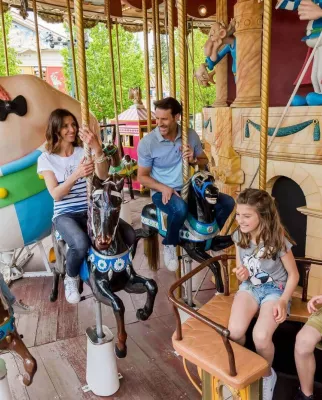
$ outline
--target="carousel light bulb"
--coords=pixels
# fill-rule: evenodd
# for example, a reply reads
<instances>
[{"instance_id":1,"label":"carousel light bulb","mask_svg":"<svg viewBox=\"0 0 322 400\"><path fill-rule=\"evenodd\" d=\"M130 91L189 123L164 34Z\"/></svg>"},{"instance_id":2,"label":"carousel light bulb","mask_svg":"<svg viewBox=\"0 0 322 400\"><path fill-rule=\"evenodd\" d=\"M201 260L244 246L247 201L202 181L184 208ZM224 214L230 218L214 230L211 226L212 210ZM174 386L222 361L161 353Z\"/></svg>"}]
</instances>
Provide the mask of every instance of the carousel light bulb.
<instances>
[{"instance_id":1,"label":"carousel light bulb","mask_svg":"<svg viewBox=\"0 0 322 400\"><path fill-rule=\"evenodd\" d=\"M203 17L205 17L207 14L207 7L204 5L200 5L198 8L199 15Z\"/></svg>"}]
</instances>

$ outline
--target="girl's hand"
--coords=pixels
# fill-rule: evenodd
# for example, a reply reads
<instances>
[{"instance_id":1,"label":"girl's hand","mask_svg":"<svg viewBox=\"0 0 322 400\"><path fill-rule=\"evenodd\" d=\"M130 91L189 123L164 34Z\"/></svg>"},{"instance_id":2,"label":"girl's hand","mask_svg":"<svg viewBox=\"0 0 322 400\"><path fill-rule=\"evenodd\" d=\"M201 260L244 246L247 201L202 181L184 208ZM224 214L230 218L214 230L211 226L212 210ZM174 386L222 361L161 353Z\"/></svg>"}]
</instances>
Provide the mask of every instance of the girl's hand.
<instances>
[{"instance_id":1,"label":"girl's hand","mask_svg":"<svg viewBox=\"0 0 322 400\"><path fill-rule=\"evenodd\" d=\"M247 268L242 265L238 267L233 269L233 273L234 271L236 274L236 276L239 281L246 281L249 277L249 272Z\"/></svg>"},{"instance_id":2,"label":"girl's hand","mask_svg":"<svg viewBox=\"0 0 322 400\"><path fill-rule=\"evenodd\" d=\"M82 141L88 145L91 149L95 151L95 155L96 154L102 150L97 136L87 127L84 127L79 129L79 136Z\"/></svg>"},{"instance_id":3,"label":"girl's hand","mask_svg":"<svg viewBox=\"0 0 322 400\"><path fill-rule=\"evenodd\" d=\"M308 302L307 307L308 310L310 314L317 311L316 304L322 304L322 295L319 295L315 296Z\"/></svg>"},{"instance_id":4,"label":"girl's hand","mask_svg":"<svg viewBox=\"0 0 322 400\"><path fill-rule=\"evenodd\" d=\"M94 161L86 161L85 156L73 174L75 174L74 176L76 180L86 177L94 173Z\"/></svg>"},{"instance_id":5,"label":"girl's hand","mask_svg":"<svg viewBox=\"0 0 322 400\"><path fill-rule=\"evenodd\" d=\"M279 299L276 303L273 308L273 315L276 322L277 323L279 324L285 321L287 314L287 303L285 300L281 299Z\"/></svg>"}]
</instances>

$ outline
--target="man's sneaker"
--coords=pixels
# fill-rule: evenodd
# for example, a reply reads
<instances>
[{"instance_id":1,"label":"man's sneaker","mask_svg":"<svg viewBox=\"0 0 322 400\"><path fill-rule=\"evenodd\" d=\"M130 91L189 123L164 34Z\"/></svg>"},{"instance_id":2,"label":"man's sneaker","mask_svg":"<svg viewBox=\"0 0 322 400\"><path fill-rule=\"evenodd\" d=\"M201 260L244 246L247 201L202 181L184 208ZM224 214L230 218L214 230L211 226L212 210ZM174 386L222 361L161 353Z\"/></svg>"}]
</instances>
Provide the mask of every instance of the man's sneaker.
<instances>
[{"instance_id":1,"label":"man's sneaker","mask_svg":"<svg viewBox=\"0 0 322 400\"><path fill-rule=\"evenodd\" d=\"M75 304L79 302L81 297L78 290L79 284L79 277L70 277L66 274L64 281L65 295L67 302L72 303L70 304Z\"/></svg>"},{"instance_id":2,"label":"man's sneaker","mask_svg":"<svg viewBox=\"0 0 322 400\"><path fill-rule=\"evenodd\" d=\"M299 388L297 393L294 399L295 400L315 400L315 398L313 394L309 396L307 396L302 392L300 388Z\"/></svg>"},{"instance_id":3,"label":"man's sneaker","mask_svg":"<svg viewBox=\"0 0 322 400\"><path fill-rule=\"evenodd\" d=\"M273 368L271 368L271 372L272 372L270 376L266 377L263 378L263 400L272 400L275 386L277 380L277 376Z\"/></svg>"},{"instance_id":4,"label":"man's sneaker","mask_svg":"<svg viewBox=\"0 0 322 400\"><path fill-rule=\"evenodd\" d=\"M178 265L178 260L176 252L176 247L172 245L164 245L164 259L165 265L169 271L175 271L178 269L179 263Z\"/></svg>"},{"instance_id":5,"label":"man's sneaker","mask_svg":"<svg viewBox=\"0 0 322 400\"><path fill-rule=\"evenodd\" d=\"M17 301L17 299L14 304L12 306L13 310L15 314L28 314L33 312L34 311L34 307L27 305L22 302L22 300Z\"/></svg>"}]
</instances>

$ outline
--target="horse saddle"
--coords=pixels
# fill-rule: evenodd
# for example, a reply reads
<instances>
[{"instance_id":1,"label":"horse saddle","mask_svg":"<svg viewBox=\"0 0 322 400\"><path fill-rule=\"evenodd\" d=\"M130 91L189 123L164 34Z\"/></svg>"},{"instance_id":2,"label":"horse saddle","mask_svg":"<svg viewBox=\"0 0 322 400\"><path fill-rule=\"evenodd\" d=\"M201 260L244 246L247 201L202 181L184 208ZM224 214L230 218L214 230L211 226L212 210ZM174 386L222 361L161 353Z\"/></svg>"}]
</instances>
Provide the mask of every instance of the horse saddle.
<instances>
[{"instance_id":1,"label":"horse saddle","mask_svg":"<svg viewBox=\"0 0 322 400\"><path fill-rule=\"evenodd\" d=\"M216 220L209 224L203 223L195 219L189 212L183 227L182 228L179 233L181 240L193 242L206 242L205 251L209 250L213 239L215 237L219 234L219 228ZM151 227L157 229L161 236L165 237L167 232L167 214L163 212L152 203L150 203L143 208L141 216L141 222L146 225Z\"/></svg>"}]
</instances>

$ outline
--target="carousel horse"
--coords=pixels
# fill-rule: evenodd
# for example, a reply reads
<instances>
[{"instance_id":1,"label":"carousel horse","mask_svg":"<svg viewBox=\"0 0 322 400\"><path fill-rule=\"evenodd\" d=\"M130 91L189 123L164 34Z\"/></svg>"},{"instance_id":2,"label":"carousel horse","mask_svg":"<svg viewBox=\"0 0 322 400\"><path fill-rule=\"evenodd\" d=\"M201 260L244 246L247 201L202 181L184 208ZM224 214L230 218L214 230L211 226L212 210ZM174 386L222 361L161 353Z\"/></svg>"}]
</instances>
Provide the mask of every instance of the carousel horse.
<instances>
[{"instance_id":1,"label":"carousel horse","mask_svg":"<svg viewBox=\"0 0 322 400\"><path fill-rule=\"evenodd\" d=\"M134 199L134 195L132 181L132 177L137 175L137 160L133 159L128 155L123 155L123 157L120 156L120 151L118 147L114 144L110 144L104 147L104 152L111 161L109 173L110 175L117 174L125 177L127 186L128 186L131 199Z\"/></svg>"},{"instance_id":2,"label":"carousel horse","mask_svg":"<svg viewBox=\"0 0 322 400\"><path fill-rule=\"evenodd\" d=\"M5 298L0 290L0 351L8 351L16 353L22 359L25 371L23 375L23 384L27 386L31 385L34 376L37 370L37 363L27 348L22 340L22 336L19 335L16 328L14 315L9 312L9 306Z\"/></svg>"},{"instance_id":3,"label":"carousel horse","mask_svg":"<svg viewBox=\"0 0 322 400\"><path fill-rule=\"evenodd\" d=\"M207 252L208 250L219 251L231 246L233 243L230 235L226 236L219 236L219 228L216 219L214 207L218 199L219 191L215 184L215 179L210 173L203 171L197 171L188 182L189 187L188 198L188 216L180 233L180 240L179 244L187 253L190 257L198 262L202 262L212 257ZM148 262L151 269L156 269L158 264L158 234L165 237L167 232L166 223L166 219L167 215L161 211L151 202L144 207L141 214L142 228L136 231L138 239L143 238L147 240L147 252ZM223 284L220 271L220 265L215 261L210 267L215 277L218 292L223 292Z\"/></svg>"},{"instance_id":4,"label":"carousel horse","mask_svg":"<svg viewBox=\"0 0 322 400\"><path fill-rule=\"evenodd\" d=\"M114 293L124 289L127 293L147 293L146 305L138 310L136 315L139 320L147 320L152 313L155 299L158 289L156 282L135 273L132 263L136 248L136 237L134 229L119 217L123 199L122 192L125 178L120 179L118 175L114 175L103 182L94 176L93 189L90 200L89 207L88 230L92 245L89 250L87 259L83 263L80 274L81 280L86 282L91 288L96 299L104 304L112 307L117 322L118 336L118 341L115 346L115 351L118 358L126 357L127 351L126 343L127 335L125 330L124 315L125 309L123 301ZM66 244L56 236L57 232L54 237L54 247L59 257L58 271L64 270L66 249ZM52 298L57 298L58 280L55 276ZM56 277L59 272L54 272Z\"/></svg>"}]
</instances>

